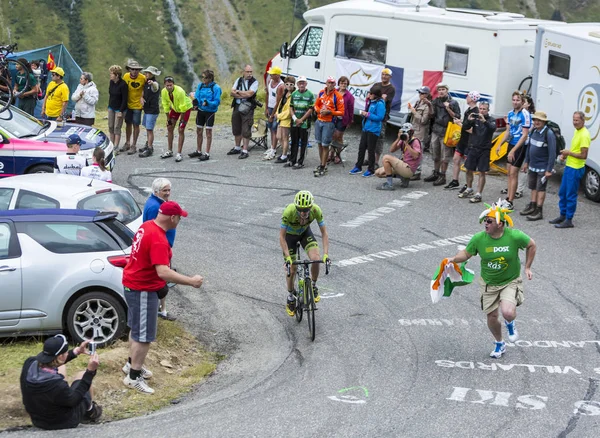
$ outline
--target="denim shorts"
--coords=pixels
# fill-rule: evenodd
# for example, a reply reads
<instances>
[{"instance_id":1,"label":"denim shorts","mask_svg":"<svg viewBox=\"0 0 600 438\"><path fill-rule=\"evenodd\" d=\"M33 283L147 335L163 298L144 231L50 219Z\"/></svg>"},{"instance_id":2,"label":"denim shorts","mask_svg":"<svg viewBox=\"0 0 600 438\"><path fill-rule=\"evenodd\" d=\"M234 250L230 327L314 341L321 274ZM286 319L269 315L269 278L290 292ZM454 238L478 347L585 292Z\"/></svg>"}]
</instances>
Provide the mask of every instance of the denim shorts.
<instances>
[{"instance_id":1,"label":"denim shorts","mask_svg":"<svg viewBox=\"0 0 600 438\"><path fill-rule=\"evenodd\" d=\"M142 114L142 110L140 109L128 109L125 115L125 123L128 124L133 124L134 126L138 126L141 124Z\"/></svg>"},{"instance_id":2,"label":"denim shorts","mask_svg":"<svg viewBox=\"0 0 600 438\"><path fill-rule=\"evenodd\" d=\"M334 130L334 122L324 122L318 119L315 124L315 139L317 143L323 145L321 146L329 147L332 141Z\"/></svg>"},{"instance_id":3,"label":"denim shorts","mask_svg":"<svg viewBox=\"0 0 600 438\"><path fill-rule=\"evenodd\" d=\"M146 130L150 130L150 131L154 130L159 114L150 114L144 113L143 118L142 125L144 126Z\"/></svg>"}]
</instances>

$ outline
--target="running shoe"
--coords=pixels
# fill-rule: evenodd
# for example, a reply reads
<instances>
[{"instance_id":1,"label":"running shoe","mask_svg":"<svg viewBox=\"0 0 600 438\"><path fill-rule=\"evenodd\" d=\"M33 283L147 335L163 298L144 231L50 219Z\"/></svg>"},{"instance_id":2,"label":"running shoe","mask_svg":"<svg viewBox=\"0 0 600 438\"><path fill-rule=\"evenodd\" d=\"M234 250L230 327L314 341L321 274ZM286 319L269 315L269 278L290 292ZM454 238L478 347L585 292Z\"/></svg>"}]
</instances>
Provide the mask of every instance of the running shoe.
<instances>
[{"instance_id":1,"label":"running shoe","mask_svg":"<svg viewBox=\"0 0 600 438\"><path fill-rule=\"evenodd\" d=\"M210 155L207 153L202 152L200 156L199 155L199 160L202 161L206 161L210 159Z\"/></svg>"},{"instance_id":2,"label":"running shoe","mask_svg":"<svg viewBox=\"0 0 600 438\"><path fill-rule=\"evenodd\" d=\"M369 178L367 177L372 177L374 174L374 172L369 171L371 170L366 170L362 175L362 177Z\"/></svg>"},{"instance_id":3,"label":"running shoe","mask_svg":"<svg viewBox=\"0 0 600 438\"><path fill-rule=\"evenodd\" d=\"M502 342L495 342L495 346L494 350L490 353L490 357L495 358L497 359L502 357L502 356L506 351L506 346L504 341L500 341Z\"/></svg>"},{"instance_id":4,"label":"running shoe","mask_svg":"<svg viewBox=\"0 0 600 438\"><path fill-rule=\"evenodd\" d=\"M162 159L170 158L173 157L173 152L170 150L166 150L168 151L163 152L160 157Z\"/></svg>"},{"instance_id":5,"label":"running shoe","mask_svg":"<svg viewBox=\"0 0 600 438\"><path fill-rule=\"evenodd\" d=\"M349 174L354 175L360 174L362 171L363 170L359 167L354 167L349 173Z\"/></svg>"},{"instance_id":6,"label":"running shoe","mask_svg":"<svg viewBox=\"0 0 600 438\"><path fill-rule=\"evenodd\" d=\"M188 157L191 158L197 158L201 156L202 156L202 152L196 150L188 154Z\"/></svg>"},{"instance_id":7,"label":"running shoe","mask_svg":"<svg viewBox=\"0 0 600 438\"><path fill-rule=\"evenodd\" d=\"M238 157L238 159L245 159L249 157L249 155L247 151L242 151Z\"/></svg>"},{"instance_id":8,"label":"running shoe","mask_svg":"<svg viewBox=\"0 0 600 438\"><path fill-rule=\"evenodd\" d=\"M142 376L144 379L148 379L152 378L153 374L151 371L142 366L141 373L142 371ZM131 365L128 361L123 367L122 370L124 374L129 375L131 369Z\"/></svg>"},{"instance_id":9,"label":"running shoe","mask_svg":"<svg viewBox=\"0 0 600 438\"><path fill-rule=\"evenodd\" d=\"M469 201L471 203L477 203L482 202L482 195L480 193L476 193Z\"/></svg>"},{"instance_id":10,"label":"running shoe","mask_svg":"<svg viewBox=\"0 0 600 438\"><path fill-rule=\"evenodd\" d=\"M469 188L459 193L458 196L460 198L469 198L473 197L474 193L473 189L471 188Z\"/></svg>"},{"instance_id":11,"label":"running shoe","mask_svg":"<svg viewBox=\"0 0 600 438\"><path fill-rule=\"evenodd\" d=\"M505 321L505 324L508 334L509 341L514 343L515 342L519 339L519 335L517 330L516 327L515 322L514 320L509 323L509 322Z\"/></svg>"},{"instance_id":12,"label":"running shoe","mask_svg":"<svg viewBox=\"0 0 600 438\"><path fill-rule=\"evenodd\" d=\"M84 423L94 423L98 421L102 415L103 410L101 406L99 405L94 401L92 401L92 405L91 409L87 410L84 415L83 420Z\"/></svg>"},{"instance_id":13,"label":"running shoe","mask_svg":"<svg viewBox=\"0 0 600 438\"><path fill-rule=\"evenodd\" d=\"M181 162L183 159L181 154L179 153L177 153L176 156L175 161L177 162Z\"/></svg>"},{"instance_id":14,"label":"running shoe","mask_svg":"<svg viewBox=\"0 0 600 438\"><path fill-rule=\"evenodd\" d=\"M233 155L240 154L241 152L241 148L239 148L239 149L235 147L233 148L227 152L227 155Z\"/></svg>"},{"instance_id":15,"label":"running shoe","mask_svg":"<svg viewBox=\"0 0 600 438\"><path fill-rule=\"evenodd\" d=\"M290 296L287 301L286 306L286 310L288 315L291 317L295 316L296 304L296 299Z\"/></svg>"},{"instance_id":16,"label":"running shoe","mask_svg":"<svg viewBox=\"0 0 600 438\"><path fill-rule=\"evenodd\" d=\"M136 390L142 393L149 394L154 394L155 390L148 386L145 379L141 376L133 381L128 375L123 379L123 383L128 387Z\"/></svg>"},{"instance_id":17,"label":"running shoe","mask_svg":"<svg viewBox=\"0 0 600 438\"><path fill-rule=\"evenodd\" d=\"M466 184L464 184L459 190L459 195L466 191L468 188Z\"/></svg>"},{"instance_id":18,"label":"running shoe","mask_svg":"<svg viewBox=\"0 0 600 438\"><path fill-rule=\"evenodd\" d=\"M444 185L444 189L455 189L459 187L460 185L458 181L457 180L453 180L445 186Z\"/></svg>"},{"instance_id":19,"label":"running shoe","mask_svg":"<svg viewBox=\"0 0 600 438\"><path fill-rule=\"evenodd\" d=\"M394 191L395 189L393 185L388 183L389 182L386 182L381 185L376 187L376 190L389 191Z\"/></svg>"}]
</instances>

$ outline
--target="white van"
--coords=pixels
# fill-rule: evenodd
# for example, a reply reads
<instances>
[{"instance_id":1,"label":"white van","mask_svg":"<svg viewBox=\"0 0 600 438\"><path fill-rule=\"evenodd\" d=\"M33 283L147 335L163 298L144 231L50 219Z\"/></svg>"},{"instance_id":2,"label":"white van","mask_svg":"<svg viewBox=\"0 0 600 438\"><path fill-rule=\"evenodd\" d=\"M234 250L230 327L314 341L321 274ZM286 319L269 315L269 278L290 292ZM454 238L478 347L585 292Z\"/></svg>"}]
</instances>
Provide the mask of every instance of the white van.
<instances>
[{"instance_id":1,"label":"white van","mask_svg":"<svg viewBox=\"0 0 600 438\"><path fill-rule=\"evenodd\" d=\"M536 109L547 113L549 119L559 124L568 148L574 131L572 119L574 111L582 111L585 115L585 125L591 135L592 140L586 163L586 173L584 179L584 189L586 197L595 201L600 201L600 142L598 138L600 131L600 23L576 23L561 26L539 25L536 47L533 80L533 94L536 104Z\"/></svg>"},{"instance_id":2,"label":"white van","mask_svg":"<svg viewBox=\"0 0 600 438\"><path fill-rule=\"evenodd\" d=\"M392 107L390 122L397 125L403 122L408 103L417 100L416 89L424 84L435 90L435 85L442 81L449 85L452 96L463 105L469 91L476 90L491 104L491 114L505 116L511 108L511 94L532 71L537 26L546 21L526 18L520 14L453 8L443 9L427 5L428 0L354 0L335 3L306 11L304 15L307 25L290 44L284 43L279 54L270 61L267 70L272 65L281 67L285 74L307 77L310 90L316 93L323 88L327 77L344 75L350 78L350 89L357 101L355 108L357 113L364 104L364 98L371 85L380 80L381 69L388 67L393 71L392 81L397 91Z\"/></svg>"}]
</instances>

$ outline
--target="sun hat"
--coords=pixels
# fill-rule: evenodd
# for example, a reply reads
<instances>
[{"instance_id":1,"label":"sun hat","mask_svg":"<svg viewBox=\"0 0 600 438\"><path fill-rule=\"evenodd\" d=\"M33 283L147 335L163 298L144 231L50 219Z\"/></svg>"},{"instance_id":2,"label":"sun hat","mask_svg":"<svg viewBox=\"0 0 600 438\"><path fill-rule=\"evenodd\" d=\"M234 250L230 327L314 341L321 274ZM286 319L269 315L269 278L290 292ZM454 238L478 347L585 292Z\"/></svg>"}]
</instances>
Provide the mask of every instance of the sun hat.
<instances>
[{"instance_id":1,"label":"sun hat","mask_svg":"<svg viewBox=\"0 0 600 438\"><path fill-rule=\"evenodd\" d=\"M268 70L267 74L272 75L280 75L282 74L282 70L281 68L277 66L273 66Z\"/></svg>"},{"instance_id":2,"label":"sun hat","mask_svg":"<svg viewBox=\"0 0 600 438\"><path fill-rule=\"evenodd\" d=\"M75 145L73 144L81 145L83 142L79 135L77 134L72 134L70 135L69 135L66 141L66 144L69 145Z\"/></svg>"},{"instance_id":3,"label":"sun hat","mask_svg":"<svg viewBox=\"0 0 600 438\"><path fill-rule=\"evenodd\" d=\"M548 121L546 112L540 111L536 111L532 117L532 119L536 119L542 121Z\"/></svg>"},{"instance_id":4,"label":"sun hat","mask_svg":"<svg viewBox=\"0 0 600 438\"><path fill-rule=\"evenodd\" d=\"M140 72L144 73L146 72L150 73L155 76L160 76L162 72L155 67L153 66L149 66L147 67Z\"/></svg>"},{"instance_id":5,"label":"sun hat","mask_svg":"<svg viewBox=\"0 0 600 438\"><path fill-rule=\"evenodd\" d=\"M52 72L50 73L54 73L62 77L66 76L64 70L60 67L56 67L50 71Z\"/></svg>"},{"instance_id":6,"label":"sun hat","mask_svg":"<svg viewBox=\"0 0 600 438\"><path fill-rule=\"evenodd\" d=\"M58 334L48 339L44 342L43 351L38 354L36 358L39 363L46 364L52 362L55 358L64 353L68 351L68 343L65 336L61 334Z\"/></svg>"},{"instance_id":7,"label":"sun hat","mask_svg":"<svg viewBox=\"0 0 600 438\"><path fill-rule=\"evenodd\" d=\"M138 70L142 70L143 67L135 60L133 59L128 59L126 66L127 70L131 70L133 69Z\"/></svg>"},{"instance_id":8,"label":"sun hat","mask_svg":"<svg viewBox=\"0 0 600 438\"><path fill-rule=\"evenodd\" d=\"M166 201L161 204L159 208L159 213L165 215L169 216L178 215L184 217L188 217L188 212L182 209L178 203L173 201Z\"/></svg>"}]
</instances>

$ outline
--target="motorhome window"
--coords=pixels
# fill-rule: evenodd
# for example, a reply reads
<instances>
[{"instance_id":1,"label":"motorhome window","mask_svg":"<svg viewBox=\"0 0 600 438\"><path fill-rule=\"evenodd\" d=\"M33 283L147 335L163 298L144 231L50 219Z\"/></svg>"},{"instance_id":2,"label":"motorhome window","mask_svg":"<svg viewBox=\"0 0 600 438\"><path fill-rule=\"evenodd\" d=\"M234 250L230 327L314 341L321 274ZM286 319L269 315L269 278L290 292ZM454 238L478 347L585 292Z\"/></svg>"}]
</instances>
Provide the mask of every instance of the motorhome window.
<instances>
[{"instance_id":1,"label":"motorhome window","mask_svg":"<svg viewBox=\"0 0 600 438\"><path fill-rule=\"evenodd\" d=\"M444 72L449 73L466 76L467 72L468 64L469 49L460 47L446 46L445 58L444 63Z\"/></svg>"},{"instance_id":2,"label":"motorhome window","mask_svg":"<svg viewBox=\"0 0 600 438\"><path fill-rule=\"evenodd\" d=\"M570 56L565 54L553 51L549 51L548 68L548 74L562 78L569 79L570 73Z\"/></svg>"},{"instance_id":3,"label":"motorhome window","mask_svg":"<svg viewBox=\"0 0 600 438\"><path fill-rule=\"evenodd\" d=\"M372 63L386 64L387 41L374 39L365 37L338 33L336 39L335 56L337 57L360 60Z\"/></svg>"},{"instance_id":4,"label":"motorhome window","mask_svg":"<svg viewBox=\"0 0 600 438\"><path fill-rule=\"evenodd\" d=\"M291 58L297 58L304 55L307 56L318 56L322 39L323 29L319 27L310 27L302 33L302 35L297 39L291 52Z\"/></svg>"}]
</instances>

